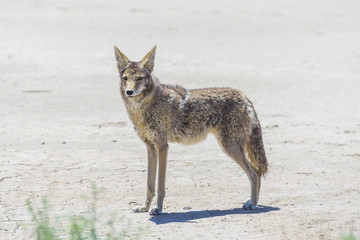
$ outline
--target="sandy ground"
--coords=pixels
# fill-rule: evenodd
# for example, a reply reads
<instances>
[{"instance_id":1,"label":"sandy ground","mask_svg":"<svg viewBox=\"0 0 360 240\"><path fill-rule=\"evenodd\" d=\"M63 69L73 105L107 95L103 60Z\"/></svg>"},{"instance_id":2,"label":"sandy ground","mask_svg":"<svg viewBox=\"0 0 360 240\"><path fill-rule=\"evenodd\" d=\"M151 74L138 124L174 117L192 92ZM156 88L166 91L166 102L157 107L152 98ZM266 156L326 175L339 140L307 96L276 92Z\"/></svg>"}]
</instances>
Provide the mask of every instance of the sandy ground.
<instances>
[{"instance_id":1,"label":"sandy ground","mask_svg":"<svg viewBox=\"0 0 360 240\"><path fill-rule=\"evenodd\" d=\"M360 237L360 81L360 18L358 1L320 0L285 1L281 0L264 1L179 1L171 4L167 1L45 1L16 1L4 0L0 5L0 240L34 238L28 226L30 218L25 205L26 198L38 204L42 196L47 196L56 215L72 212L81 212L88 205L79 196L90 193L90 183L94 182L105 191L100 195L99 208L102 212L123 215L132 220L134 225L148 226L151 230L146 239L336 239L350 231ZM221 151L214 137L210 136L202 143L190 146L170 144L165 215L151 218L146 214L131 213L133 205L145 201L146 173L146 147L137 137L129 120L118 91L118 77L113 54L114 43L132 59L139 60L156 43L158 47L154 74L163 82L180 84L188 88L227 86L242 90L254 103L263 127L265 145L271 169L263 183L260 198L261 209L254 211L241 210L242 203L249 198L249 183L243 171Z\"/></svg>"}]
</instances>

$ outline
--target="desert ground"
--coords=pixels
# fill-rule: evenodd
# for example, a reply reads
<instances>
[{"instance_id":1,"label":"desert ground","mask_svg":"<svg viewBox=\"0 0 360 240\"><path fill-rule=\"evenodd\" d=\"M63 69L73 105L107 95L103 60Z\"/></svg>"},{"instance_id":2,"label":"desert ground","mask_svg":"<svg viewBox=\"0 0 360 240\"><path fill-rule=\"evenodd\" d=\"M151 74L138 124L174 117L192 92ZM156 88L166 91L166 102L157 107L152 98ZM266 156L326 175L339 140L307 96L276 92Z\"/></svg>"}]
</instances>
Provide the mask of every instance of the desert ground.
<instances>
[{"instance_id":1,"label":"desert ground","mask_svg":"<svg viewBox=\"0 0 360 240\"><path fill-rule=\"evenodd\" d=\"M43 196L50 202L53 216L82 213L89 203L80 196L90 194L92 182L102 189L98 203L99 212L124 215L135 226L146 226L150 230L144 239L339 239L342 235L351 233L360 237L360 130L360 4L357 0L241 1L232 0L214 1L88 1L3 0L0 6L0 240L35 239L30 217L25 203L28 199L38 206ZM164 83L182 85L187 88L230 87L243 91L253 102L262 125L265 146L270 166L269 171L262 183L259 209L252 211L242 210L242 203L250 198L249 182L244 172L221 150L213 136L198 144L189 146L170 143L164 215L152 217L147 213L132 213L131 208L145 201L147 160L145 146L138 138L129 119L118 90L119 80L112 46L117 45L131 60L140 60L156 43L157 49L154 74Z\"/></svg>"}]
</instances>

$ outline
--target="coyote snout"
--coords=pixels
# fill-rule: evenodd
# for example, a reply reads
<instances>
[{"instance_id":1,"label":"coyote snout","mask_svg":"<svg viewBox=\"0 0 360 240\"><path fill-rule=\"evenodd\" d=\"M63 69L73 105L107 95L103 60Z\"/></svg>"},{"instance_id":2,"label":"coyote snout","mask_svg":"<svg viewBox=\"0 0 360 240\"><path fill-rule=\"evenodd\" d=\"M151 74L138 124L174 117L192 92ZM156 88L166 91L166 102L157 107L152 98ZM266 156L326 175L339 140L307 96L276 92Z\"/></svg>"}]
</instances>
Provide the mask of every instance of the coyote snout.
<instances>
[{"instance_id":1,"label":"coyote snout","mask_svg":"<svg viewBox=\"0 0 360 240\"><path fill-rule=\"evenodd\" d=\"M268 165L263 144L261 127L252 103L242 92L229 88L186 89L178 85L174 86L161 84L152 73L154 64L156 46L139 62L132 62L115 46L115 54L120 77L120 91L130 118L141 140L146 144L148 156L147 197L144 205L134 209L135 212L147 212L155 195L155 184L158 164L159 177L158 175L157 204L155 208L151 210L150 214L162 214L163 201L165 194L165 184L168 146L168 142L177 142L185 144L195 143L204 139L208 133L213 133L216 137L224 152L228 154L246 173L251 183L251 198L244 205L244 209L255 209L258 202L261 182L261 178L267 171Z\"/></svg>"},{"instance_id":2,"label":"coyote snout","mask_svg":"<svg viewBox=\"0 0 360 240\"><path fill-rule=\"evenodd\" d=\"M136 91L132 90L126 90L125 92L127 97L132 98L139 94L141 91L141 89Z\"/></svg>"},{"instance_id":3,"label":"coyote snout","mask_svg":"<svg viewBox=\"0 0 360 240\"><path fill-rule=\"evenodd\" d=\"M131 95L135 92L132 90L126 90L126 95L129 97L134 97Z\"/></svg>"}]
</instances>

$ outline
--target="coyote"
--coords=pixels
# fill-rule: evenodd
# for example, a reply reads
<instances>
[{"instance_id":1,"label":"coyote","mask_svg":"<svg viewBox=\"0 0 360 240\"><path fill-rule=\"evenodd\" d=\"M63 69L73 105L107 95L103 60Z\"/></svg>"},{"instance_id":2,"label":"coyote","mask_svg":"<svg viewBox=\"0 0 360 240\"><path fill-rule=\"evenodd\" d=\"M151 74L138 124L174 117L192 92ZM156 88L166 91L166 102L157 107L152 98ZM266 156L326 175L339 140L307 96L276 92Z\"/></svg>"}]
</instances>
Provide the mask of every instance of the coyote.
<instances>
[{"instance_id":1,"label":"coyote","mask_svg":"<svg viewBox=\"0 0 360 240\"><path fill-rule=\"evenodd\" d=\"M139 137L146 144L148 157L147 190L145 205L134 208L134 212L148 212L155 193L155 185L157 166L159 161L158 172L159 170L157 197L157 206L150 211L150 215L158 215L162 213L164 196L168 147L168 142L176 142L184 144L193 144L205 139L208 133L214 133L223 151L233 159L245 172L250 180L251 188L251 199L243 204L244 209L256 209L259 197L261 178L267 171L268 165L263 144L261 126L252 103L242 92L229 88L209 88L188 90L180 86L162 84L153 74L156 46L139 62L131 61L114 45L116 61L120 76L120 92L131 120Z\"/></svg>"}]
</instances>

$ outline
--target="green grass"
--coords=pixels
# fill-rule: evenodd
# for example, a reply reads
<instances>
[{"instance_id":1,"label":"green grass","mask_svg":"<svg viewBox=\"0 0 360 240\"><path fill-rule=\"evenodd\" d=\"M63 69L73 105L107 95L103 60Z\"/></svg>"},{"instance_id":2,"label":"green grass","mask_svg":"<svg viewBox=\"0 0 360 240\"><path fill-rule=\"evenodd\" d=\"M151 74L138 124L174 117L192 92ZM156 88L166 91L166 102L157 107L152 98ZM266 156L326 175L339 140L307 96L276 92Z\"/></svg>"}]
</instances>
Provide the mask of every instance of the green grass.
<instances>
[{"instance_id":1,"label":"green grass","mask_svg":"<svg viewBox=\"0 0 360 240\"><path fill-rule=\"evenodd\" d=\"M123 217L117 217L116 214L112 214L104 224L99 221L99 214L97 209L97 205L99 192L95 184L92 184L91 204L87 212L79 215L73 215L66 217L51 217L49 204L46 198L42 198L42 207L36 209L29 200L26 202L28 210L31 216L34 229L35 240L61 240L65 239L74 240L111 240L134 239L140 239L145 235L148 230L147 228L139 227L134 227L131 221L126 219ZM65 227L61 227L60 219L66 219ZM120 224L123 227L119 227Z\"/></svg>"},{"instance_id":2,"label":"green grass","mask_svg":"<svg viewBox=\"0 0 360 240\"><path fill-rule=\"evenodd\" d=\"M344 236L340 239L345 240L356 240L356 238L353 234L349 234Z\"/></svg>"}]
</instances>

